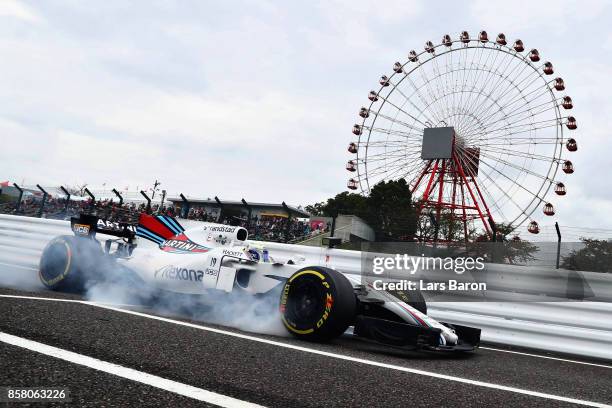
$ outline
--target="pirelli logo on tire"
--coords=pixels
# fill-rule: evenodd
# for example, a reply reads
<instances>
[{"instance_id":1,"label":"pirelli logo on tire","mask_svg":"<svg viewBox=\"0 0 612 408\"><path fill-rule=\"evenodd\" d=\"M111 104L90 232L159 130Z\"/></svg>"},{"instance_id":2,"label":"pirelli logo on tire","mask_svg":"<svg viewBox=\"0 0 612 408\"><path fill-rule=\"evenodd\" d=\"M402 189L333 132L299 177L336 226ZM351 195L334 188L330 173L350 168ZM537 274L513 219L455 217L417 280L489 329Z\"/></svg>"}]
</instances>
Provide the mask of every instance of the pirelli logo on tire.
<instances>
[{"instance_id":1,"label":"pirelli logo on tire","mask_svg":"<svg viewBox=\"0 0 612 408\"><path fill-rule=\"evenodd\" d=\"M281 314L285 313L288 296L288 295L290 288L290 284L286 283L283 289L281 296L280 306L280 310Z\"/></svg>"},{"instance_id":2,"label":"pirelli logo on tire","mask_svg":"<svg viewBox=\"0 0 612 408\"><path fill-rule=\"evenodd\" d=\"M317 323L317 328L320 328L323 324L328 318L332 308L333 302L333 296L329 293L327 293L326 297L326 301L324 313L320 320Z\"/></svg>"}]
</instances>

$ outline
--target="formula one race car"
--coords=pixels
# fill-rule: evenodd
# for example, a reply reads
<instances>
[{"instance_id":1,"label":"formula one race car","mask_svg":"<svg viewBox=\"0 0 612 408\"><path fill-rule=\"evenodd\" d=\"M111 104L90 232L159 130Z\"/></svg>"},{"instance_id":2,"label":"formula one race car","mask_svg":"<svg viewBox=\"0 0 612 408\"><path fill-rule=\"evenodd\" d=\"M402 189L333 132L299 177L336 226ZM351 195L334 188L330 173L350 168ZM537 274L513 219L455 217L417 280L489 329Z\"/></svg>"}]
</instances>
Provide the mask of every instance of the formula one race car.
<instances>
[{"instance_id":1,"label":"formula one race car","mask_svg":"<svg viewBox=\"0 0 612 408\"><path fill-rule=\"evenodd\" d=\"M44 250L40 262L39 276L44 285L52 290L71 291L83 290L89 283L116 274L130 285L145 285L150 288L178 293L205 296L212 291L242 293L255 296L275 296L284 326L291 334L302 339L325 342L341 335L352 325L355 336L403 348L436 351L470 351L479 346L480 329L437 322L428 316L425 301L419 291L392 292L377 290L362 284L360 277L317 265L305 265L303 256L285 260L276 259L266 248L247 241L248 234L245 228L201 222L198 227L185 230L177 220L169 216L141 214L138 226L111 223L86 214L70 220L74 236L60 236L50 241ZM137 236L156 243L151 248L136 248ZM97 239L96 233L110 235L109 239Z\"/></svg>"}]
</instances>

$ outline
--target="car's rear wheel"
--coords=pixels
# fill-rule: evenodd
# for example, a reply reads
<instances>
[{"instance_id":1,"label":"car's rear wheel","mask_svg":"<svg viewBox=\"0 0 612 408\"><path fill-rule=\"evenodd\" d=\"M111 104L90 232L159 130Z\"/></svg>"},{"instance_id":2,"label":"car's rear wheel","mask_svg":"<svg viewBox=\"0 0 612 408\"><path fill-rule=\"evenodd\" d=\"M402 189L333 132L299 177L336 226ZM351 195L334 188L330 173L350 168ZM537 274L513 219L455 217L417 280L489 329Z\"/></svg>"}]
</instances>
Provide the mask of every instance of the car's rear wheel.
<instances>
[{"instance_id":1,"label":"car's rear wheel","mask_svg":"<svg viewBox=\"0 0 612 408\"><path fill-rule=\"evenodd\" d=\"M288 331L297 337L308 340L319 341L327 341L340 335L354 322L356 310L356 299L352 285L345 276L334 270L328 268L312 266L304 268L293 274L285 283L281 294L280 307L281 316L284 324Z\"/></svg>"},{"instance_id":2,"label":"car's rear wheel","mask_svg":"<svg viewBox=\"0 0 612 408\"><path fill-rule=\"evenodd\" d=\"M99 266L103 256L102 250L97 242L87 238L81 238L73 236L59 236L50 241L44 249L39 264L39 277L42 283L49 289L59 291L79 292L83 291L89 278L95 275L95 269Z\"/></svg>"}]
</instances>

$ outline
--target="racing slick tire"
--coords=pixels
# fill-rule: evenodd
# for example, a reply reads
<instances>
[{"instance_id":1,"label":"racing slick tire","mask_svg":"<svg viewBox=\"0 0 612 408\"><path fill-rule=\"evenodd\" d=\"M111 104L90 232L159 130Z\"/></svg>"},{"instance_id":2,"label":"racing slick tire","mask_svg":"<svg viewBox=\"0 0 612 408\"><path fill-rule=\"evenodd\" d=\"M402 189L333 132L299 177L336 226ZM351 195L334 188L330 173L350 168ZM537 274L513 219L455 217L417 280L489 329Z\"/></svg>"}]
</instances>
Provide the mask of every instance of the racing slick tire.
<instances>
[{"instance_id":1,"label":"racing slick tire","mask_svg":"<svg viewBox=\"0 0 612 408\"><path fill-rule=\"evenodd\" d=\"M98 242L88 238L65 235L57 237L50 241L43 250L39 265L39 277L41 281L47 288L55 291L76 292L82 292L88 280L95 275L95 270L103 261L104 255Z\"/></svg>"},{"instance_id":2,"label":"racing slick tire","mask_svg":"<svg viewBox=\"0 0 612 408\"><path fill-rule=\"evenodd\" d=\"M283 324L290 333L299 338L314 341L327 341L339 336L354 322L356 311L356 299L352 284L340 273L329 268L312 266L303 268L294 273L285 283L281 292L280 309Z\"/></svg>"}]
</instances>

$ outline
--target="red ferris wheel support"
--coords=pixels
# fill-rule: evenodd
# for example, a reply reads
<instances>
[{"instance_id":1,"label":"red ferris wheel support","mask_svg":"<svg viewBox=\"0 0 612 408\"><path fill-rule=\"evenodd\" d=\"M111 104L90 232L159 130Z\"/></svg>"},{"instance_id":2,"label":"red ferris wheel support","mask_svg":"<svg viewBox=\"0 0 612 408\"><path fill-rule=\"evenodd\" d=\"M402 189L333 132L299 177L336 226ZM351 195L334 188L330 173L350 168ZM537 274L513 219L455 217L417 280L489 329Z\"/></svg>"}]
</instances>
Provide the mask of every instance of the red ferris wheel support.
<instances>
[{"instance_id":1,"label":"red ferris wheel support","mask_svg":"<svg viewBox=\"0 0 612 408\"><path fill-rule=\"evenodd\" d=\"M447 209L452 220L459 219L463 225L464 237L467 241L468 235L468 223L476 219L480 219L488 236L493 236L491 225L494 225L493 217L480 188L477 181L479 148L459 147L457 137L452 127L445 128L431 128L430 136L425 131L422 158L427 159L420 173L411 189L411 193L415 193L425 180L428 181L417 206L417 218L421 217L424 210L428 208L434 210L436 214L436 221L439 222L442 211ZM457 203L457 186L461 191L461 203ZM450 149L445 149L445 138L450 142ZM471 202L466 204L465 189ZM450 139L443 134L450 132ZM427 138L432 143L426 143Z\"/></svg>"}]
</instances>

